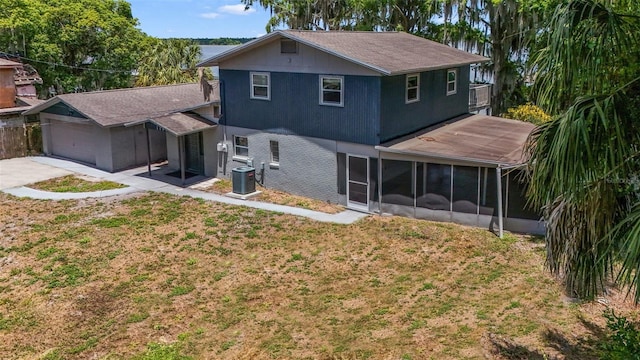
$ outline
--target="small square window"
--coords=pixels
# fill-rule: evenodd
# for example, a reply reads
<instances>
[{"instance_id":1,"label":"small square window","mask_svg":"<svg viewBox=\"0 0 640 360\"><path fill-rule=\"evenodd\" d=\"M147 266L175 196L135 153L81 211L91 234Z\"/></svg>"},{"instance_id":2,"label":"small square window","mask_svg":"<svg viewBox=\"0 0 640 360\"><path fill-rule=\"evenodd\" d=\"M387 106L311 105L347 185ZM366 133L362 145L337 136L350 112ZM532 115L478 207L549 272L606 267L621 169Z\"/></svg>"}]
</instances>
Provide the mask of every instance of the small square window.
<instances>
[{"instance_id":1,"label":"small square window","mask_svg":"<svg viewBox=\"0 0 640 360\"><path fill-rule=\"evenodd\" d=\"M248 149L248 138L243 136L234 136L234 155L240 157L248 157L249 154Z\"/></svg>"},{"instance_id":2,"label":"small square window","mask_svg":"<svg viewBox=\"0 0 640 360\"><path fill-rule=\"evenodd\" d=\"M320 75L320 104L322 105L343 106L343 77L333 76L324 76Z\"/></svg>"},{"instance_id":3,"label":"small square window","mask_svg":"<svg viewBox=\"0 0 640 360\"><path fill-rule=\"evenodd\" d=\"M270 73L259 73L253 72L250 74L251 78L251 99L270 100Z\"/></svg>"},{"instance_id":4,"label":"small square window","mask_svg":"<svg viewBox=\"0 0 640 360\"><path fill-rule=\"evenodd\" d=\"M270 143L270 155L271 153L270 159L270 163L273 165L278 165L280 161L279 160L279 145L278 141L275 141L271 140Z\"/></svg>"},{"instance_id":5,"label":"small square window","mask_svg":"<svg viewBox=\"0 0 640 360\"><path fill-rule=\"evenodd\" d=\"M420 79L419 74L410 74L406 76L406 103L416 102L419 101L419 95Z\"/></svg>"},{"instance_id":6,"label":"small square window","mask_svg":"<svg viewBox=\"0 0 640 360\"><path fill-rule=\"evenodd\" d=\"M447 71L447 95L451 95L456 94L457 90L457 70L455 69L451 69Z\"/></svg>"}]
</instances>

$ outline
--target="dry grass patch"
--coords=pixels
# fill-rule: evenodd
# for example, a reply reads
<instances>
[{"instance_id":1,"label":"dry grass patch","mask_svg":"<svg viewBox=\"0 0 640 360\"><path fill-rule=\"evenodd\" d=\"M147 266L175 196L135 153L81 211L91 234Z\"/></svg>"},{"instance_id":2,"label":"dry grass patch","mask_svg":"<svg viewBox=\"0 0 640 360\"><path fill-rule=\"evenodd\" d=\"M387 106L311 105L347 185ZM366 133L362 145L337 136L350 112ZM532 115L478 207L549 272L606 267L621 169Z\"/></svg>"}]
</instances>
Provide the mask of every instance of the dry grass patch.
<instances>
[{"instance_id":1,"label":"dry grass patch","mask_svg":"<svg viewBox=\"0 0 640 360\"><path fill-rule=\"evenodd\" d=\"M0 193L0 359L81 359L92 358L126 359L179 358L178 355L214 359L357 359L566 358L598 358L592 347L603 324L600 305L565 302L560 289L543 269L543 247L533 238L509 236L502 241L484 230L408 219L371 217L349 226L322 223L282 214L156 193L123 197L53 202L19 199Z\"/></svg>"},{"instance_id":2,"label":"dry grass patch","mask_svg":"<svg viewBox=\"0 0 640 360\"><path fill-rule=\"evenodd\" d=\"M282 191L261 187L257 188L262 192L255 198L255 200L267 202L280 205L284 205L303 208L316 211L332 214L338 213L345 210L343 206L301 196L290 194ZM225 194L232 191L232 184L230 180L226 179L222 179L215 182L212 186L204 190L221 194Z\"/></svg>"},{"instance_id":3,"label":"dry grass patch","mask_svg":"<svg viewBox=\"0 0 640 360\"><path fill-rule=\"evenodd\" d=\"M55 178L28 185L29 187L40 190L54 192L68 193L91 192L109 190L127 187L126 185L110 181L107 181L87 176L69 175L61 177Z\"/></svg>"}]
</instances>

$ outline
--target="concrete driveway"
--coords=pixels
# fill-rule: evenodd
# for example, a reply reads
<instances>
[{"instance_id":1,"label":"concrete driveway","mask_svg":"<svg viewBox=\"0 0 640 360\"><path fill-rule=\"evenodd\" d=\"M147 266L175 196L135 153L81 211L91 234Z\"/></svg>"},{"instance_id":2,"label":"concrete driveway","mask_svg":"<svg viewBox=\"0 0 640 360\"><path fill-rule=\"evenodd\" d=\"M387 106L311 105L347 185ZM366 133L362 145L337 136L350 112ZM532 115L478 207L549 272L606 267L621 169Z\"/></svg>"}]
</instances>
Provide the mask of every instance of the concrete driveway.
<instances>
[{"instance_id":1,"label":"concrete driveway","mask_svg":"<svg viewBox=\"0 0 640 360\"><path fill-rule=\"evenodd\" d=\"M53 178L73 174L70 171L56 167L37 162L28 157L0 160L0 190L17 187Z\"/></svg>"}]
</instances>

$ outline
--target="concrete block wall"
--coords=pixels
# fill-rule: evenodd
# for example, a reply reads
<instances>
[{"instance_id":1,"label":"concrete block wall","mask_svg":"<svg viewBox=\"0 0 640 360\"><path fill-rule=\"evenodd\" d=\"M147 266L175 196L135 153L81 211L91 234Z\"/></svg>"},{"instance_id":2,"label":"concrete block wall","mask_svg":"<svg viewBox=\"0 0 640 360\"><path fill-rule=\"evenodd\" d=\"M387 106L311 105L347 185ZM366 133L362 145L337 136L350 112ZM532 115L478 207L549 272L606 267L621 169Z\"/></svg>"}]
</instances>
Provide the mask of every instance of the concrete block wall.
<instances>
[{"instance_id":1,"label":"concrete block wall","mask_svg":"<svg viewBox=\"0 0 640 360\"><path fill-rule=\"evenodd\" d=\"M336 141L314 138L264 132L250 129L220 126L218 130L220 138L225 130L228 154L219 154L220 162L218 168L218 177L230 178L234 167L246 166L246 159L234 156L234 136L247 136L248 142L249 158L253 158L253 162L256 169L256 179L261 181L260 168L264 161L264 187L271 188L332 203L341 203L337 188L337 164L336 151L338 145ZM270 141L278 141L280 160L278 166L271 164Z\"/></svg>"}]
</instances>

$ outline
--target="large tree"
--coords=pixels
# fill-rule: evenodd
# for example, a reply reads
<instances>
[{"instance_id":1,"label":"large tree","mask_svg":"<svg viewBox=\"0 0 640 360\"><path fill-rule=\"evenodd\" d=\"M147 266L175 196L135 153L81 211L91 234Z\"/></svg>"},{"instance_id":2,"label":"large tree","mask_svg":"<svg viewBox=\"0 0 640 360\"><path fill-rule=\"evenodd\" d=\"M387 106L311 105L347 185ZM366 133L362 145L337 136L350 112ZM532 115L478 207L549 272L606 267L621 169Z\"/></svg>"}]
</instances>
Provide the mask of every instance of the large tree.
<instances>
[{"instance_id":1,"label":"large tree","mask_svg":"<svg viewBox=\"0 0 640 360\"><path fill-rule=\"evenodd\" d=\"M132 15L129 3L122 0L0 0L0 48L21 56L38 70L44 81L44 89L53 86L59 91L87 90L131 86L131 73L135 68L139 55L139 45L146 36L137 27L137 21Z\"/></svg>"},{"instance_id":2,"label":"large tree","mask_svg":"<svg viewBox=\"0 0 640 360\"><path fill-rule=\"evenodd\" d=\"M531 156L528 194L533 205L543 208L547 229L547 260L550 270L564 279L569 293L582 297L591 298L605 291L610 280L635 288L634 299L640 301L640 178L640 122L640 45L640 5L637 1L571 0L558 6L544 34L545 47L536 55L535 67L537 71L534 93L538 103L552 114L560 114L556 119L541 126L534 132L529 149Z\"/></svg>"}]
</instances>

